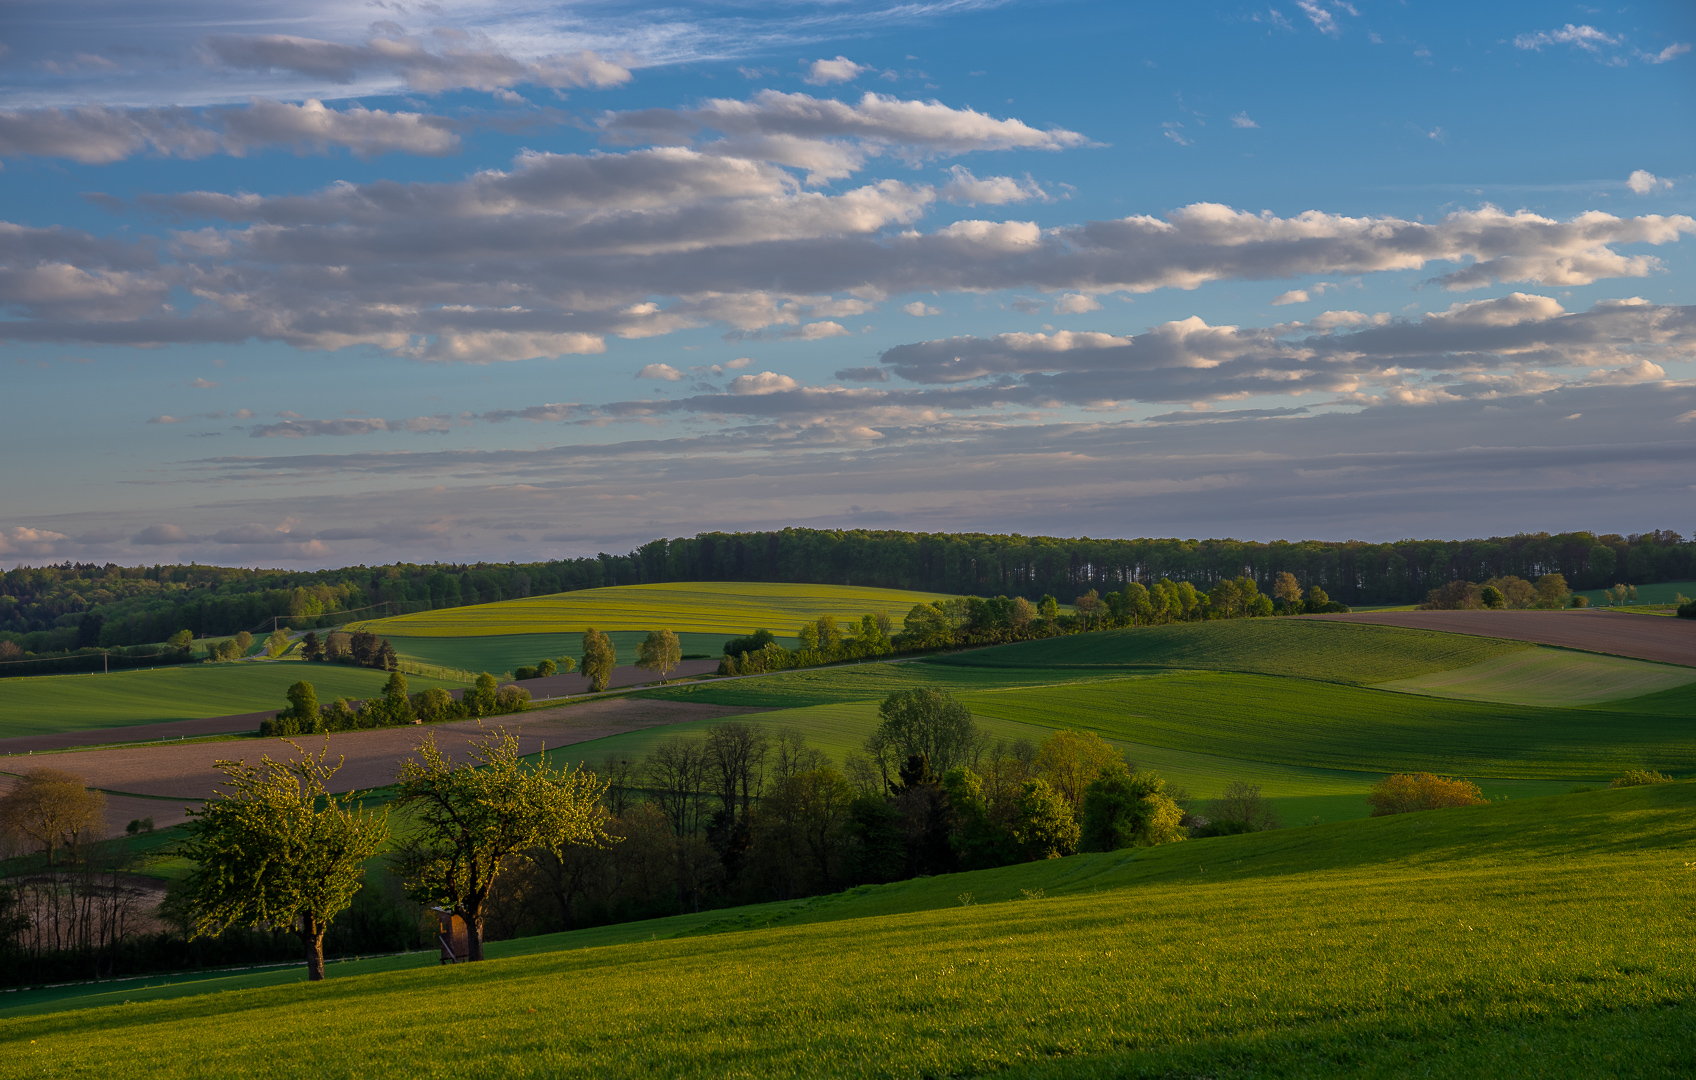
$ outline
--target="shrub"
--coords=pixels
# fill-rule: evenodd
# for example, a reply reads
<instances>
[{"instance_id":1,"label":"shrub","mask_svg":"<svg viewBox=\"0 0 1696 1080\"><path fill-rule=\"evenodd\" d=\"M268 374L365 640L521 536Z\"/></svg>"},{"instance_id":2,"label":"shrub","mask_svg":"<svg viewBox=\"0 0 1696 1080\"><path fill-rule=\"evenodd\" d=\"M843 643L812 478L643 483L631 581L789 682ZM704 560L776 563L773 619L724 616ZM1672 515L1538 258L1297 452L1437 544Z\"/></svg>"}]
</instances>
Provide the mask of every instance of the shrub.
<instances>
[{"instance_id":1,"label":"shrub","mask_svg":"<svg viewBox=\"0 0 1696 1080\"><path fill-rule=\"evenodd\" d=\"M512 713L524 711L531 699L529 690L510 684L499 688L496 695L496 711L500 713Z\"/></svg>"},{"instance_id":2,"label":"shrub","mask_svg":"<svg viewBox=\"0 0 1696 1080\"><path fill-rule=\"evenodd\" d=\"M1249 821L1228 818L1216 819L1199 818L1197 824L1191 828L1191 837L1196 838L1204 838L1242 834L1257 831Z\"/></svg>"},{"instance_id":3,"label":"shrub","mask_svg":"<svg viewBox=\"0 0 1696 1080\"><path fill-rule=\"evenodd\" d=\"M1417 811L1484 804L1488 802L1477 785L1464 780L1425 773L1390 775L1373 786L1367 800L1373 808L1372 817Z\"/></svg>"},{"instance_id":4,"label":"shrub","mask_svg":"<svg viewBox=\"0 0 1696 1080\"><path fill-rule=\"evenodd\" d=\"M1122 769L1117 771L1105 770L1086 790L1083 801L1082 846L1084 850L1107 851L1136 846L1150 846L1185 839L1180 823L1184 811L1167 795L1164 779L1153 773L1126 774Z\"/></svg>"},{"instance_id":5,"label":"shrub","mask_svg":"<svg viewBox=\"0 0 1696 1080\"><path fill-rule=\"evenodd\" d=\"M1260 787L1238 780L1228 785L1221 797L1210 804L1206 815L1214 826L1226 822L1240 822L1248 828L1234 831L1260 831L1280 828L1280 823L1269 801L1260 794ZM1207 835L1224 835L1227 833L1210 833Z\"/></svg>"},{"instance_id":6,"label":"shrub","mask_svg":"<svg viewBox=\"0 0 1696 1080\"><path fill-rule=\"evenodd\" d=\"M1672 778L1657 771L1644 769L1630 771L1612 780L1610 786L1614 788L1620 788L1663 784L1672 782Z\"/></svg>"},{"instance_id":7,"label":"shrub","mask_svg":"<svg viewBox=\"0 0 1696 1080\"><path fill-rule=\"evenodd\" d=\"M1685 603L1679 606L1676 611L1676 617L1696 619L1696 599Z\"/></svg>"}]
</instances>

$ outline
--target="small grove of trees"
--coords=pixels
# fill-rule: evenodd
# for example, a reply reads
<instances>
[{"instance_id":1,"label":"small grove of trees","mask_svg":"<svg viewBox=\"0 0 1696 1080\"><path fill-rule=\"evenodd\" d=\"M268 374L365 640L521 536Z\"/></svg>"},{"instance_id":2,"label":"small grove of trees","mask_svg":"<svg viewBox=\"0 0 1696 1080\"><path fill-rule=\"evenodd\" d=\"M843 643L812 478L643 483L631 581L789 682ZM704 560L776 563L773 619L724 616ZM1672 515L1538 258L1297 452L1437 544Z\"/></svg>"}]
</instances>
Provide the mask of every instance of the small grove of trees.
<instances>
[{"instance_id":1,"label":"small grove of trees","mask_svg":"<svg viewBox=\"0 0 1696 1080\"><path fill-rule=\"evenodd\" d=\"M287 692L289 707L259 725L260 736L288 737L354 730L362 730L416 723L432 723L518 713L529 707L530 691L512 684L500 685L491 674L484 672L458 700L448 690L438 687L410 695L404 674L391 672L380 695L357 703L341 697L326 706L320 706L312 683L302 680L291 685Z\"/></svg>"},{"instance_id":2,"label":"small grove of trees","mask_svg":"<svg viewBox=\"0 0 1696 1080\"><path fill-rule=\"evenodd\" d=\"M1630 770L1611 781L1610 787L1618 788L1655 785L1671 783L1673 778L1655 770L1645 769Z\"/></svg>"},{"instance_id":3,"label":"small grove of trees","mask_svg":"<svg viewBox=\"0 0 1696 1080\"><path fill-rule=\"evenodd\" d=\"M306 661L339 663L390 671L396 671L399 666L398 656L390 643L385 639L366 631L331 631L321 640L315 631L310 631L302 638L302 656ZM287 638L285 633L283 643L286 648Z\"/></svg>"},{"instance_id":4,"label":"small grove of trees","mask_svg":"<svg viewBox=\"0 0 1696 1080\"><path fill-rule=\"evenodd\" d=\"M1487 800L1476 784L1465 780L1423 773L1393 774L1376 783L1369 792L1367 799L1372 808L1372 816L1383 816L1418 811L1487 804Z\"/></svg>"},{"instance_id":5,"label":"small grove of trees","mask_svg":"<svg viewBox=\"0 0 1696 1080\"><path fill-rule=\"evenodd\" d=\"M245 630L227 639L209 644L207 651L208 662L224 662L236 660L246 656L252 645L253 635Z\"/></svg>"},{"instance_id":6,"label":"small grove of trees","mask_svg":"<svg viewBox=\"0 0 1696 1080\"><path fill-rule=\"evenodd\" d=\"M1570 606L1583 606L1588 601L1572 593L1563 575L1552 573L1543 575L1534 583L1515 576L1494 577L1479 583L1462 580L1451 581L1429 592L1421 608L1431 610L1532 609L1554 610Z\"/></svg>"},{"instance_id":7,"label":"small grove of trees","mask_svg":"<svg viewBox=\"0 0 1696 1080\"><path fill-rule=\"evenodd\" d=\"M394 862L411 898L423 904L439 905L466 920L471 961L483 959L484 904L504 866L542 851L560 861L568 845L597 846L614 842L603 829L607 814L600 801L608 785L586 770L554 770L543 762L527 766L519 756L517 738L504 731L472 746L469 760L455 766L429 737L419 749L419 758L405 762L398 779L398 804L413 809L418 831L400 842Z\"/></svg>"},{"instance_id":8,"label":"small grove of trees","mask_svg":"<svg viewBox=\"0 0 1696 1080\"><path fill-rule=\"evenodd\" d=\"M876 612L844 625L831 615L822 616L801 626L797 631L798 647L792 650L780 646L771 631L763 628L748 637L727 640L718 671L720 675L758 674L850 660L867 659L892 654L898 647L892 635L892 622L887 612Z\"/></svg>"},{"instance_id":9,"label":"small grove of trees","mask_svg":"<svg viewBox=\"0 0 1696 1080\"><path fill-rule=\"evenodd\" d=\"M365 861L381 851L389 836L386 812L379 816L355 807L356 795L331 795L326 788L341 764L326 766L327 745L316 757L302 750L302 759L281 763L264 756L256 767L237 761L217 761L228 787L191 814L187 836L177 853L196 864L180 897L194 936L215 934L232 925L284 927L298 935L305 948L309 981L324 978L323 938L332 919L350 905L363 880Z\"/></svg>"},{"instance_id":10,"label":"small grove of trees","mask_svg":"<svg viewBox=\"0 0 1696 1080\"><path fill-rule=\"evenodd\" d=\"M576 661L567 654L558 659L544 658L533 666L520 666L514 669L513 678L520 681L550 677L562 671L568 673L576 667Z\"/></svg>"}]
</instances>

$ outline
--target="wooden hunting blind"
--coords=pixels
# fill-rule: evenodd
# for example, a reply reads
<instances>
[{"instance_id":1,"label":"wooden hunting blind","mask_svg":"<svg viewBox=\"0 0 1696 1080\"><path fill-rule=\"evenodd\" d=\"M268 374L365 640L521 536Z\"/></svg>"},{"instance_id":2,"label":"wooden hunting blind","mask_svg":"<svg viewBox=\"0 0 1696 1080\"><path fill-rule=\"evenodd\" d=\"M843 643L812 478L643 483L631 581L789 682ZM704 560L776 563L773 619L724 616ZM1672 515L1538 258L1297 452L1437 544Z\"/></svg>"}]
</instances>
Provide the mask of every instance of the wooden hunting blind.
<instances>
[{"instance_id":1,"label":"wooden hunting blind","mask_svg":"<svg viewBox=\"0 0 1696 1080\"><path fill-rule=\"evenodd\" d=\"M470 958L469 931L468 924L464 918L445 909L432 908L438 919L438 941L441 950L440 959L441 964L457 963Z\"/></svg>"}]
</instances>

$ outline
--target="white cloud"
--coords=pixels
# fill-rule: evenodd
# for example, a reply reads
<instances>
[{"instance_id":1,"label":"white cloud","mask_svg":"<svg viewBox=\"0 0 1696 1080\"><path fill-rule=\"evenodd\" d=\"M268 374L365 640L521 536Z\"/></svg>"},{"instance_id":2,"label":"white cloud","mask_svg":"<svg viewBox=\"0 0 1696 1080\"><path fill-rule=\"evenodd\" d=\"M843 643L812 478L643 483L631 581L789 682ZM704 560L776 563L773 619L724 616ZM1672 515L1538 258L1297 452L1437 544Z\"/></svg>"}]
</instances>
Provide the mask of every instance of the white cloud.
<instances>
[{"instance_id":1,"label":"white cloud","mask_svg":"<svg viewBox=\"0 0 1696 1080\"><path fill-rule=\"evenodd\" d=\"M1679 56L1691 51L1692 46L1688 43L1675 43L1667 46L1657 53L1638 53L1639 57L1649 63L1654 64L1665 63Z\"/></svg>"},{"instance_id":2,"label":"white cloud","mask_svg":"<svg viewBox=\"0 0 1696 1080\"><path fill-rule=\"evenodd\" d=\"M823 321L806 324L794 330L785 332L782 336L787 339L811 341L850 335L850 331L837 322L831 321Z\"/></svg>"},{"instance_id":3,"label":"white cloud","mask_svg":"<svg viewBox=\"0 0 1696 1080\"><path fill-rule=\"evenodd\" d=\"M951 203L974 205L1003 205L1035 199L1047 201L1039 185L1029 178L1021 182L1012 178L1003 176L980 179L964 166L955 165L950 168L950 180L938 192L940 197Z\"/></svg>"},{"instance_id":4,"label":"white cloud","mask_svg":"<svg viewBox=\"0 0 1696 1080\"><path fill-rule=\"evenodd\" d=\"M1604 47L1618 46L1622 39L1610 35L1590 25L1576 25L1569 23L1557 30L1518 34L1514 40L1514 45L1521 50L1540 51L1544 46L1556 44L1568 44L1592 53L1598 52Z\"/></svg>"},{"instance_id":5,"label":"white cloud","mask_svg":"<svg viewBox=\"0 0 1696 1080\"><path fill-rule=\"evenodd\" d=\"M1335 37L1340 36L1341 30L1333 13L1327 10L1316 0L1297 0L1297 5L1320 33Z\"/></svg>"},{"instance_id":6,"label":"white cloud","mask_svg":"<svg viewBox=\"0 0 1696 1080\"><path fill-rule=\"evenodd\" d=\"M372 110L357 106L341 110L329 109L316 99L297 105L255 98L244 107L227 107L197 111L181 108L124 109L99 106L23 111L0 111L0 157L33 156L66 158L87 164L107 164L150 151L162 156L195 159L219 153L240 156L265 147L290 147L297 153L325 153L334 148L347 148L363 158L393 152L437 156L458 152L461 143L453 121L441 116Z\"/></svg>"},{"instance_id":7,"label":"white cloud","mask_svg":"<svg viewBox=\"0 0 1696 1080\"><path fill-rule=\"evenodd\" d=\"M1250 129L1259 128L1260 125L1249 117L1245 110L1235 115L1231 118L1232 125L1237 128L1244 129Z\"/></svg>"},{"instance_id":8,"label":"white cloud","mask_svg":"<svg viewBox=\"0 0 1696 1080\"><path fill-rule=\"evenodd\" d=\"M735 395L762 395L797 390L801 385L798 381L788 376L768 371L753 375L742 375L731 381L730 392Z\"/></svg>"},{"instance_id":9,"label":"white cloud","mask_svg":"<svg viewBox=\"0 0 1696 1080\"><path fill-rule=\"evenodd\" d=\"M1054 313L1059 314L1081 314L1101 310L1102 306L1094 297L1080 293L1068 293L1061 296L1054 305Z\"/></svg>"},{"instance_id":10,"label":"white cloud","mask_svg":"<svg viewBox=\"0 0 1696 1080\"><path fill-rule=\"evenodd\" d=\"M1639 169L1632 172L1626 182L1627 188L1637 195L1646 195L1659 191L1669 190L1674 186L1671 180L1658 177L1646 170Z\"/></svg>"},{"instance_id":11,"label":"white cloud","mask_svg":"<svg viewBox=\"0 0 1696 1080\"><path fill-rule=\"evenodd\" d=\"M1309 302L1310 298L1308 291L1299 289L1284 292L1271 301L1273 306L1280 306L1292 304Z\"/></svg>"},{"instance_id":12,"label":"white cloud","mask_svg":"<svg viewBox=\"0 0 1696 1080\"><path fill-rule=\"evenodd\" d=\"M1181 146L1192 146L1194 141L1182 134L1183 124L1178 121L1169 121L1162 124L1164 136Z\"/></svg>"},{"instance_id":13,"label":"white cloud","mask_svg":"<svg viewBox=\"0 0 1696 1080\"><path fill-rule=\"evenodd\" d=\"M928 305L921 301L914 301L903 306L901 310L912 317L924 317L940 315L940 311L936 308Z\"/></svg>"},{"instance_id":14,"label":"white cloud","mask_svg":"<svg viewBox=\"0 0 1696 1080\"><path fill-rule=\"evenodd\" d=\"M27 527L16 526L12 527L0 527L0 555L42 557L54 554L57 545L70 538L65 534L49 530Z\"/></svg>"},{"instance_id":15,"label":"white cloud","mask_svg":"<svg viewBox=\"0 0 1696 1080\"><path fill-rule=\"evenodd\" d=\"M639 380L658 380L676 382L684 379L686 374L666 363L650 363L640 369L635 378Z\"/></svg>"},{"instance_id":16,"label":"white cloud","mask_svg":"<svg viewBox=\"0 0 1696 1080\"><path fill-rule=\"evenodd\" d=\"M875 69L851 61L843 56L839 55L833 59L822 59L814 61L809 65L805 81L813 85L824 85L851 82L864 73Z\"/></svg>"},{"instance_id":17,"label":"white cloud","mask_svg":"<svg viewBox=\"0 0 1696 1080\"><path fill-rule=\"evenodd\" d=\"M725 362L722 366L727 369L735 370L747 367L752 363L752 359L748 357L741 357Z\"/></svg>"},{"instance_id":18,"label":"white cloud","mask_svg":"<svg viewBox=\"0 0 1696 1080\"><path fill-rule=\"evenodd\" d=\"M130 543L138 545L159 545L192 541L193 537L179 526L170 524L155 524L145 528L130 538Z\"/></svg>"},{"instance_id":19,"label":"white cloud","mask_svg":"<svg viewBox=\"0 0 1696 1080\"><path fill-rule=\"evenodd\" d=\"M361 46L289 35L216 35L206 39L206 47L216 59L231 68L293 72L345 86L370 73L396 76L410 90L432 92L466 88L489 91L525 84L554 88L573 87L608 88L629 82L631 71L588 50L521 59L472 34L444 30L434 35L436 48L432 50L423 39L404 35L374 36Z\"/></svg>"},{"instance_id":20,"label":"white cloud","mask_svg":"<svg viewBox=\"0 0 1696 1080\"><path fill-rule=\"evenodd\" d=\"M1696 422L1696 410L1692 410L1679 415L1675 418L1675 422L1684 423Z\"/></svg>"}]
</instances>

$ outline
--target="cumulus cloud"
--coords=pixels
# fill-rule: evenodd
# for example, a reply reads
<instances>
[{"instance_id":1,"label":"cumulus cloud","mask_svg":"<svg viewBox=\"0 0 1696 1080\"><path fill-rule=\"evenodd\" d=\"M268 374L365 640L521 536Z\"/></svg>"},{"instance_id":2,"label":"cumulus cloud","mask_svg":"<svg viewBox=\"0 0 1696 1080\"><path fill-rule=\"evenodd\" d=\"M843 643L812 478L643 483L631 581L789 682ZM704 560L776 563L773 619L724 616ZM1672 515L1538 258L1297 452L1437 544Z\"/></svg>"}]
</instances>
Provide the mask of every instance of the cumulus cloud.
<instances>
[{"instance_id":1,"label":"cumulus cloud","mask_svg":"<svg viewBox=\"0 0 1696 1080\"><path fill-rule=\"evenodd\" d=\"M1671 180L1659 177L1645 170L1639 169L1632 172L1626 182L1626 187L1636 195L1647 195L1660 191L1669 190L1674 186Z\"/></svg>"},{"instance_id":2,"label":"cumulus cloud","mask_svg":"<svg viewBox=\"0 0 1696 1080\"><path fill-rule=\"evenodd\" d=\"M921 301L914 301L903 306L901 310L912 317L926 317L940 315L940 310Z\"/></svg>"},{"instance_id":3,"label":"cumulus cloud","mask_svg":"<svg viewBox=\"0 0 1696 1080\"><path fill-rule=\"evenodd\" d=\"M1692 47L1690 43L1673 43L1654 53L1638 52L1639 58L1651 64L1658 64L1665 63L1675 58L1691 51Z\"/></svg>"},{"instance_id":4,"label":"cumulus cloud","mask_svg":"<svg viewBox=\"0 0 1696 1080\"><path fill-rule=\"evenodd\" d=\"M651 363L641 368L636 375L637 380L656 380L676 382L685 378L685 374L671 365L663 363Z\"/></svg>"},{"instance_id":5,"label":"cumulus cloud","mask_svg":"<svg viewBox=\"0 0 1696 1080\"><path fill-rule=\"evenodd\" d=\"M436 156L458 152L461 141L449 119L420 113L389 112L358 107L334 110L313 99L297 105L255 98L247 106L194 110L179 108L125 109L101 106L61 109L0 111L0 158L25 155L66 158L88 164L108 164L148 151L163 156L193 159L221 153L237 156L268 147L291 148L297 153L324 153L333 148L346 148L365 158L391 152Z\"/></svg>"},{"instance_id":6,"label":"cumulus cloud","mask_svg":"<svg viewBox=\"0 0 1696 1080\"><path fill-rule=\"evenodd\" d=\"M732 394L741 396L770 394L798 389L801 383L789 376L767 371L758 374L737 376L732 382L729 389Z\"/></svg>"},{"instance_id":7,"label":"cumulus cloud","mask_svg":"<svg viewBox=\"0 0 1696 1080\"><path fill-rule=\"evenodd\" d=\"M147 527L129 538L129 542L136 545L151 546L189 542L195 539L188 532L179 526L171 524L155 524Z\"/></svg>"},{"instance_id":8,"label":"cumulus cloud","mask_svg":"<svg viewBox=\"0 0 1696 1080\"><path fill-rule=\"evenodd\" d=\"M1102 306L1098 300L1091 296L1079 293L1069 293L1061 296L1054 305L1055 314L1081 314L1101 310Z\"/></svg>"},{"instance_id":9,"label":"cumulus cloud","mask_svg":"<svg viewBox=\"0 0 1696 1080\"><path fill-rule=\"evenodd\" d=\"M856 63L843 56L839 55L832 59L822 59L813 61L808 67L804 81L814 85L824 85L851 82L864 73L876 69Z\"/></svg>"},{"instance_id":10,"label":"cumulus cloud","mask_svg":"<svg viewBox=\"0 0 1696 1080\"><path fill-rule=\"evenodd\" d=\"M44 529L20 526L0 527L0 555L42 557L54 554L56 546L70 539L66 534Z\"/></svg>"},{"instance_id":11,"label":"cumulus cloud","mask_svg":"<svg viewBox=\"0 0 1696 1080\"><path fill-rule=\"evenodd\" d=\"M950 179L939 191L939 196L948 202L971 205L1002 205L1032 200L1046 200L1039 185L1029 178L1023 181L1003 176L979 179L963 166L956 165L950 168Z\"/></svg>"},{"instance_id":12,"label":"cumulus cloud","mask_svg":"<svg viewBox=\"0 0 1696 1080\"><path fill-rule=\"evenodd\" d=\"M605 88L624 84L632 78L629 70L588 51L523 59L509 54L481 36L458 30L438 30L428 40L406 35L393 26L387 36L376 36L359 45L288 35L214 35L204 45L215 60L231 68L293 72L345 86L370 73L394 76L411 91L434 92L464 88L491 91L527 84L553 88L576 87Z\"/></svg>"},{"instance_id":13,"label":"cumulus cloud","mask_svg":"<svg viewBox=\"0 0 1696 1080\"><path fill-rule=\"evenodd\" d=\"M216 223L138 240L0 223L0 338L130 344L269 340L322 350L364 345L416 360L478 364L603 353L611 337L644 338L712 325L727 326L730 336L811 340L848 333L844 319L865 314L885 297L907 293L1034 291L1076 315L1087 297L1197 287L1210 281L1438 269L1437 284L1459 291L1502 281L1569 287L1609 277L1644 277L1662 266L1653 255L1620 251L1625 245L1670 243L1696 228L1691 217L1586 214L1564 221L1485 205L1431 222L1310 212L1284 217L1200 202L1168 213L1046 227L1032 221L973 218L926 232L920 224L946 192L1004 198L1021 182L953 170L944 186L889 180L812 191L782 163L708 142L586 154L522 153L505 169L485 169L461 181L340 183L301 196L192 192L141 199L147 209ZM868 94L853 104L768 92L745 102L711 101L696 110L641 121L656 130L681 117L691 132L707 117L737 138L847 139L936 153L1000 148L1055 149L1082 144L1082 137L940 105ZM175 289L193 293L193 306L172 304ZM642 126L624 113L611 128Z\"/></svg>"}]
</instances>

